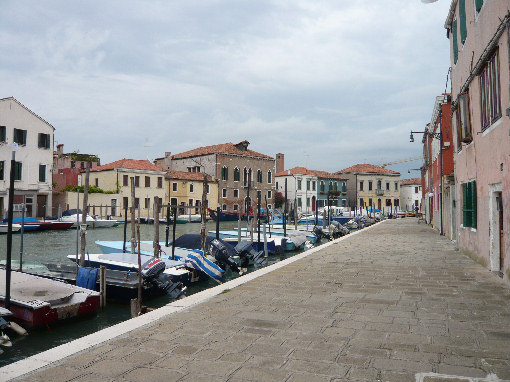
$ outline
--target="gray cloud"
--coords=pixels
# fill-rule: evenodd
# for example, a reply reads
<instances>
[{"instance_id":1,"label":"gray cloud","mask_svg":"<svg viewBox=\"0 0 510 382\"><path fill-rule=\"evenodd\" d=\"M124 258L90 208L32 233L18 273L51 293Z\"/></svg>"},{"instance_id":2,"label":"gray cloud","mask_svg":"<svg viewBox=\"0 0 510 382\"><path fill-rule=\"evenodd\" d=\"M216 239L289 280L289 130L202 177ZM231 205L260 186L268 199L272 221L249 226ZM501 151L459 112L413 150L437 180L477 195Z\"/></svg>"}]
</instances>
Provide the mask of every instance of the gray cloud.
<instances>
[{"instance_id":1,"label":"gray cloud","mask_svg":"<svg viewBox=\"0 0 510 382\"><path fill-rule=\"evenodd\" d=\"M25 1L5 0L2 5L2 28L0 32L0 49L5 52L0 70L1 96L13 96L57 127L55 139L67 149L98 154L104 163L124 157L141 158L162 156L165 151L178 152L205 145L248 139L252 149L272 155L284 151L288 168L299 165L333 171L361 162L376 163L421 155L420 145L408 143L409 129L421 129L430 119L435 96L443 92L449 60L449 45L443 26L450 3L444 0L426 6L418 0L358 0L354 2L322 1L233 1L221 0L186 2L164 1Z\"/></svg>"}]
</instances>

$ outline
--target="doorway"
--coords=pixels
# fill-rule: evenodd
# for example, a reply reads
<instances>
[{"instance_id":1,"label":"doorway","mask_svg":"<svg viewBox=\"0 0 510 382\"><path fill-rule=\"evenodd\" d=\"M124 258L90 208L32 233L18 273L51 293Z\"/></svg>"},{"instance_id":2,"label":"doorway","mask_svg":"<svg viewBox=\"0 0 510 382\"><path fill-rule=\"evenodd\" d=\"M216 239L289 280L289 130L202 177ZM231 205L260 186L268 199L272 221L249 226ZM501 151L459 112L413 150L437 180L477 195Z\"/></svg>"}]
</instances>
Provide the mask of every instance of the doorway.
<instances>
[{"instance_id":1,"label":"doorway","mask_svg":"<svg viewBox=\"0 0 510 382\"><path fill-rule=\"evenodd\" d=\"M502 195L502 186L500 183L495 185L489 185L490 193L489 215L490 217L490 233L489 237L490 243L490 263L491 271L495 272L502 278L505 264L504 261L504 215Z\"/></svg>"}]
</instances>

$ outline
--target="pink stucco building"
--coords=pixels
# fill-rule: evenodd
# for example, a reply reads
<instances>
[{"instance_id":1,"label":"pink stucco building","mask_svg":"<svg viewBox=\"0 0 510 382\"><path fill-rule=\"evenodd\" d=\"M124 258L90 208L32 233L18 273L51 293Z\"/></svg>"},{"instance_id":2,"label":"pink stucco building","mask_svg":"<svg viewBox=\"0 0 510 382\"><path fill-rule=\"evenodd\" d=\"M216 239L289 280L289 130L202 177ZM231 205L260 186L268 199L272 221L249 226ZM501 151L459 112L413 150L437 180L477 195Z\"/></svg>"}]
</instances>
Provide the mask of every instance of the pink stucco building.
<instances>
[{"instance_id":1,"label":"pink stucco building","mask_svg":"<svg viewBox=\"0 0 510 382\"><path fill-rule=\"evenodd\" d=\"M487 0L453 0L445 24L450 42L452 77L452 115L455 170L456 212L459 226L457 234L459 247L489 269L509 281L510 271L510 221L508 212L510 208L510 145L509 42L510 0L491 1Z\"/></svg>"}]
</instances>

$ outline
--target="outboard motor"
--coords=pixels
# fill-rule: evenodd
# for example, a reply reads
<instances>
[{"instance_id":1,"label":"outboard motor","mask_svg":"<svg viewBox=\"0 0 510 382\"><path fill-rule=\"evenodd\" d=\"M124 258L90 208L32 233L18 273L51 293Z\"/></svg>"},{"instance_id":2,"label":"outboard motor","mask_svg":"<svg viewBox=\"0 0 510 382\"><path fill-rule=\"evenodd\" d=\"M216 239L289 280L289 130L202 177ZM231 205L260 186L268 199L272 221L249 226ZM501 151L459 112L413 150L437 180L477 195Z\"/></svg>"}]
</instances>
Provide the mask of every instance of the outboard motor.
<instances>
[{"instance_id":1,"label":"outboard motor","mask_svg":"<svg viewBox=\"0 0 510 382\"><path fill-rule=\"evenodd\" d=\"M316 225L315 227L314 225L313 232L315 236L317 236L319 242L322 238L325 238L329 240L331 240L331 238L329 234L325 232L324 232L322 228Z\"/></svg>"},{"instance_id":2,"label":"outboard motor","mask_svg":"<svg viewBox=\"0 0 510 382\"><path fill-rule=\"evenodd\" d=\"M250 241L241 240L235 247L235 249L239 256L241 260L241 268L246 268L249 264L251 260L254 263L259 264L264 261L264 251L256 251Z\"/></svg>"},{"instance_id":3,"label":"outboard motor","mask_svg":"<svg viewBox=\"0 0 510 382\"><path fill-rule=\"evenodd\" d=\"M150 282L155 286L162 290L173 299L178 299L184 296L186 288L179 282L173 282L171 276L163 273L166 267L165 263L159 258L155 258L148 261L142 265L142 269L141 273L142 277L146 282Z\"/></svg>"},{"instance_id":4,"label":"outboard motor","mask_svg":"<svg viewBox=\"0 0 510 382\"><path fill-rule=\"evenodd\" d=\"M335 239L344 235L340 232L340 228L341 224L338 222L333 220L329 226L329 228L330 236L334 239Z\"/></svg>"},{"instance_id":5,"label":"outboard motor","mask_svg":"<svg viewBox=\"0 0 510 382\"><path fill-rule=\"evenodd\" d=\"M241 273L237 265L231 258L228 253L226 246L222 244L219 240L215 239L211 240L211 245L214 250L214 256L220 267L225 270L227 266L233 271L237 273Z\"/></svg>"}]
</instances>

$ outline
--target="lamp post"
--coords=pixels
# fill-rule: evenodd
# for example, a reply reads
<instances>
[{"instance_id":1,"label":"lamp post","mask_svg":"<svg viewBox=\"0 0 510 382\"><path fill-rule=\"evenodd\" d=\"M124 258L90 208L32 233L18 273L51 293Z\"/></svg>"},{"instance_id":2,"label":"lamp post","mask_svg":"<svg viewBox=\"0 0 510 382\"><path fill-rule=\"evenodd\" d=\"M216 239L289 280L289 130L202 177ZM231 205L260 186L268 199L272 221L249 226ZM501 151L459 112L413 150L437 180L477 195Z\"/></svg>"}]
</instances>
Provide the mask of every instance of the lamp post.
<instances>
[{"instance_id":1,"label":"lamp post","mask_svg":"<svg viewBox=\"0 0 510 382\"><path fill-rule=\"evenodd\" d=\"M440 196L439 194L440 199L439 204L440 202L440 235L444 235L443 228L443 145L442 124L442 113L440 109L439 118L439 128L440 132L436 133L427 131L429 130L421 131L411 131L410 136L410 143L414 142L413 133L421 133L428 135L434 139L438 139L440 142L439 154L440 158Z\"/></svg>"}]
</instances>

